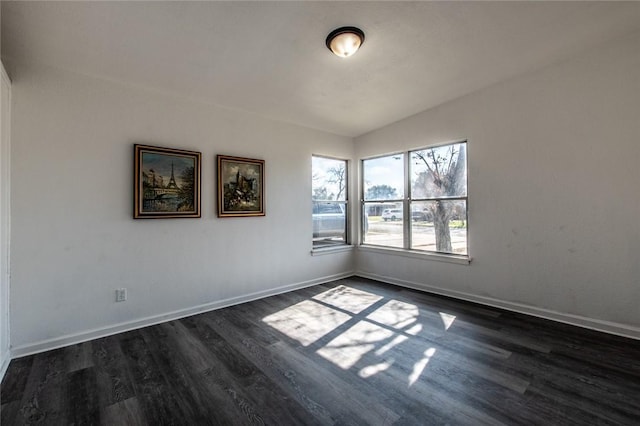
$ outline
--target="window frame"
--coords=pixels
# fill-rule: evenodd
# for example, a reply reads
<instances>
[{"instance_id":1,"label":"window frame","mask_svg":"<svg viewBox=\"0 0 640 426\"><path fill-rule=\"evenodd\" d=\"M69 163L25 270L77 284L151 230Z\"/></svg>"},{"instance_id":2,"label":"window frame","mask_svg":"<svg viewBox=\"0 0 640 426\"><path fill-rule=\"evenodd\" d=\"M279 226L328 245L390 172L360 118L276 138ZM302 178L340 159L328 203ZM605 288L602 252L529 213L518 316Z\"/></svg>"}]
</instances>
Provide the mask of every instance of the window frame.
<instances>
[{"instance_id":1,"label":"window frame","mask_svg":"<svg viewBox=\"0 0 640 426\"><path fill-rule=\"evenodd\" d=\"M403 192L402 197L390 199L380 199L366 200L365 193L365 173L364 162L368 160L373 160L381 158L391 157L401 155L403 163L403 186L406 186L407 170L406 172L405 162L407 161L406 152L392 152L392 153L364 158L360 160L360 173L359 177L360 187L360 198L361 202L359 215L360 219L360 225L359 246L367 246L392 249L393 250L403 250L406 245L406 241L405 241L407 233L404 227L405 217L404 212L405 212L407 193L405 189ZM403 247L399 248L394 246L366 243L364 241L366 233L364 216L366 212L365 207L369 203L387 203L402 204L403 214Z\"/></svg>"},{"instance_id":2,"label":"window frame","mask_svg":"<svg viewBox=\"0 0 640 426\"><path fill-rule=\"evenodd\" d=\"M331 251L342 251L351 247L351 239L352 235L351 226L350 200L349 193L350 186L349 184L350 174L349 170L350 160L338 157L319 154L312 154L311 158L312 160L311 171L312 179L311 216L312 224L312 254ZM313 196L313 177L314 173L313 162L313 158L318 158L343 162L344 164L345 175L343 179L344 185L344 200L316 200ZM316 246L316 237L313 236L314 226L313 221L314 209L314 203L331 203L342 204L344 213L344 238L342 242L339 242Z\"/></svg>"},{"instance_id":3,"label":"window frame","mask_svg":"<svg viewBox=\"0 0 640 426\"><path fill-rule=\"evenodd\" d=\"M469 242L469 212L468 167L467 154L465 158L465 196L426 197L414 198L412 193L411 178L412 169L411 164L412 153L453 145L465 144L465 154L468 152L468 139L463 139L430 145L420 148L411 149L367 157L360 159L360 171L359 175L360 197L360 235L358 248L365 251L382 252L390 252L394 254L406 254L412 257L422 258L426 257L456 263L468 264L471 260ZM460 254L430 250L425 250L412 248L413 243L412 220L412 206L417 203L439 201L465 201L466 253ZM404 186L403 191L404 195L403 199L383 200L365 200L365 161L380 158L403 155ZM403 211L403 247L399 248L395 246L379 244L373 244L365 241L366 232L364 222L367 204L373 202L401 203Z\"/></svg>"}]
</instances>

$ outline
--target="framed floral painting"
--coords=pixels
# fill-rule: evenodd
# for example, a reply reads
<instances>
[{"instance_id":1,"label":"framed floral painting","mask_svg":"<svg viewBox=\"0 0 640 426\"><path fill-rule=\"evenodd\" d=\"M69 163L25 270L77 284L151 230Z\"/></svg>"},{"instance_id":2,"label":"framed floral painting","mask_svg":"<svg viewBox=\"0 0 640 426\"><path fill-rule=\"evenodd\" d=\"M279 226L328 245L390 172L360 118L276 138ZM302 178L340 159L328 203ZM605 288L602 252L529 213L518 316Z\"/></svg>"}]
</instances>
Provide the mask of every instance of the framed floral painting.
<instances>
[{"instance_id":1,"label":"framed floral painting","mask_svg":"<svg viewBox=\"0 0 640 426\"><path fill-rule=\"evenodd\" d=\"M252 159L222 155L217 155L218 193L218 217L265 216L264 201L264 160Z\"/></svg>"}]
</instances>

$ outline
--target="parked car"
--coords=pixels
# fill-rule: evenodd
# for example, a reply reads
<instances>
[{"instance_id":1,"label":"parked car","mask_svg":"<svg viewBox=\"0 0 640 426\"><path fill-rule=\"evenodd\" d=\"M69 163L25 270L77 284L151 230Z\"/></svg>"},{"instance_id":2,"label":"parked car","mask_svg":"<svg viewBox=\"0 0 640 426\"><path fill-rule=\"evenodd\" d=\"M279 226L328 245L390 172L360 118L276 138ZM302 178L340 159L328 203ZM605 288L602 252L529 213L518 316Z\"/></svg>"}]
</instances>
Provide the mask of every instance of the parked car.
<instances>
[{"instance_id":1,"label":"parked car","mask_svg":"<svg viewBox=\"0 0 640 426\"><path fill-rule=\"evenodd\" d=\"M389 221L402 220L403 216L403 209L385 209L382 214L382 219L385 221ZM426 211L422 211L416 210L411 212L411 217L413 221L426 221L430 219L430 214Z\"/></svg>"},{"instance_id":2,"label":"parked car","mask_svg":"<svg viewBox=\"0 0 640 426\"><path fill-rule=\"evenodd\" d=\"M345 220L346 216L344 210L344 204L339 202L323 201L313 201L313 208L312 212L313 224L313 239L340 238L345 238ZM364 214L364 233L368 232L369 223L368 214Z\"/></svg>"},{"instance_id":3,"label":"parked car","mask_svg":"<svg viewBox=\"0 0 640 426\"><path fill-rule=\"evenodd\" d=\"M345 219L344 204L335 202L330 202L314 201L312 214L313 220L313 238L320 238L345 237Z\"/></svg>"},{"instance_id":4,"label":"parked car","mask_svg":"<svg viewBox=\"0 0 640 426\"><path fill-rule=\"evenodd\" d=\"M417 222L418 221L426 221L428 220L428 216L427 212L421 211L412 211L412 220Z\"/></svg>"},{"instance_id":5,"label":"parked car","mask_svg":"<svg viewBox=\"0 0 640 426\"><path fill-rule=\"evenodd\" d=\"M385 209L382 214L382 219L385 221L389 221L402 220L403 216L403 210L401 209Z\"/></svg>"}]
</instances>

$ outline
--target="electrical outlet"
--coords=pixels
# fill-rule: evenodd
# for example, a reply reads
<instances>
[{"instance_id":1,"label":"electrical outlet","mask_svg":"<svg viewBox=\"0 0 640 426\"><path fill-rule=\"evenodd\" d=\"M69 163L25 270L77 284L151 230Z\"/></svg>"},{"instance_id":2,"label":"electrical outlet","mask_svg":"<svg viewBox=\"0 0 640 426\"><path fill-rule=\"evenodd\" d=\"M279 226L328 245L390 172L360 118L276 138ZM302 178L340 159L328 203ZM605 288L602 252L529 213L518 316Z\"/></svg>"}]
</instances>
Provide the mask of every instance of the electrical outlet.
<instances>
[{"instance_id":1,"label":"electrical outlet","mask_svg":"<svg viewBox=\"0 0 640 426\"><path fill-rule=\"evenodd\" d=\"M116 302L122 302L127 300L127 289L125 288L119 288L121 289L116 289Z\"/></svg>"}]
</instances>

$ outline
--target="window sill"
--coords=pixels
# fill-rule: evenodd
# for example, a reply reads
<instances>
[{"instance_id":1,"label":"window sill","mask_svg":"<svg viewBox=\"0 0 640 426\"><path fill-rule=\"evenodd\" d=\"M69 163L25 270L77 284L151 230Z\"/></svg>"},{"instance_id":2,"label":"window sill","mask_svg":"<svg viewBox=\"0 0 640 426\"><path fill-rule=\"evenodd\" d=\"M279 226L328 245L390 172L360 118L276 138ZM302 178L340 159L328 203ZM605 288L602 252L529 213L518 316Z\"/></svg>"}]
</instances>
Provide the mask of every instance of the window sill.
<instances>
[{"instance_id":1,"label":"window sill","mask_svg":"<svg viewBox=\"0 0 640 426\"><path fill-rule=\"evenodd\" d=\"M369 245L360 245L356 248L362 251L407 257L420 259L438 261L450 263L467 265L470 264L472 259L468 256L462 255L451 255L413 250L408 250L404 249Z\"/></svg>"},{"instance_id":2,"label":"window sill","mask_svg":"<svg viewBox=\"0 0 640 426\"><path fill-rule=\"evenodd\" d=\"M344 245L336 246L332 246L316 248L312 249L310 253L313 256L317 256L336 253L341 252L350 251L354 249L354 245L348 245Z\"/></svg>"}]
</instances>

